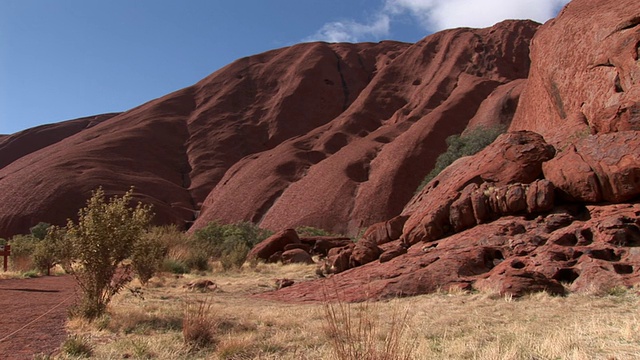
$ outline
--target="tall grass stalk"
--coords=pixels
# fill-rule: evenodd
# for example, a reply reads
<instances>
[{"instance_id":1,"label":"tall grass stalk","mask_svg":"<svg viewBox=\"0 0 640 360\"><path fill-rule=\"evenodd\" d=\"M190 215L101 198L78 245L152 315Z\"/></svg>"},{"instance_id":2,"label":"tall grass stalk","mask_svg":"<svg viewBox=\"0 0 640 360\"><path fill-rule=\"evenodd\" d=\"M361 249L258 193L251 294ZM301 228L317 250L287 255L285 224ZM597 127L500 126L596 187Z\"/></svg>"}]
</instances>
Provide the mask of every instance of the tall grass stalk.
<instances>
[{"instance_id":1,"label":"tall grass stalk","mask_svg":"<svg viewBox=\"0 0 640 360\"><path fill-rule=\"evenodd\" d=\"M408 310L395 309L390 319L387 319L385 328L380 320L376 305L369 302L354 304L339 301L334 303L330 302L324 302L325 334L328 338L336 360L398 360L411 359L411 347L407 346L407 340L405 336L408 320Z\"/></svg>"},{"instance_id":2,"label":"tall grass stalk","mask_svg":"<svg viewBox=\"0 0 640 360\"><path fill-rule=\"evenodd\" d=\"M190 346L196 349L200 349L209 347L215 345L217 341L216 336L217 321L214 317L211 310L212 304L211 298L208 297L202 300L192 300L187 298L185 301L185 310L182 330L185 343Z\"/></svg>"}]
</instances>

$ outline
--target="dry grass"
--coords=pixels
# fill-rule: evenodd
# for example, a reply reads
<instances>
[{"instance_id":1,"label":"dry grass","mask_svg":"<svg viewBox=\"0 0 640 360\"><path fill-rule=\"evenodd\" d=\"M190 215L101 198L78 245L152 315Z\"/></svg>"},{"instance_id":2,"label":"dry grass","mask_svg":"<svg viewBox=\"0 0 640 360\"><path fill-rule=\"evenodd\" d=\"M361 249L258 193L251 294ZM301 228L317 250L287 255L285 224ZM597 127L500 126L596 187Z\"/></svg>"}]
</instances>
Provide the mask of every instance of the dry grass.
<instances>
[{"instance_id":1,"label":"dry grass","mask_svg":"<svg viewBox=\"0 0 640 360\"><path fill-rule=\"evenodd\" d=\"M246 267L240 271L207 273L206 277L219 285L214 293L185 293L184 284L199 277L195 275L180 277L169 275L153 278L144 292L144 299L129 293L122 293L115 298L108 311L108 316L91 324L75 320L69 323L70 334L82 337L90 341L95 359L135 358L145 359L329 359L337 357L335 341L350 339L350 343L367 340L367 346L392 355L388 359L576 359L640 359L640 299L634 290L599 297L573 294L564 298L538 294L516 300L497 296L491 293L442 293L369 304L291 304L270 302L254 298L251 294L273 289L275 278L291 278L298 282L313 277L315 267L295 265L284 266L260 264L254 268ZM216 341L215 345L196 349L184 342L182 327L189 300L193 305L206 304ZM350 321L351 335L345 335L344 321ZM359 328L365 329L361 336L356 334Z\"/></svg>"},{"instance_id":2,"label":"dry grass","mask_svg":"<svg viewBox=\"0 0 640 360\"><path fill-rule=\"evenodd\" d=\"M408 309L404 309L402 312L394 311L391 317L384 321L380 318L378 308L382 304L368 302L353 304L341 302L324 304L325 320L325 333L332 348L334 357L338 360L410 360L413 348L405 337L408 315Z\"/></svg>"},{"instance_id":3,"label":"dry grass","mask_svg":"<svg viewBox=\"0 0 640 360\"><path fill-rule=\"evenodd\" d=\"M211 305L210 298L198 299L192 299L187 298L185 302L185 311L182 326L182 331L184 342L195 349L201 349L213 346L217 342L216 335L216 330L218 321L211 309Z\"/></svg>"}]
</instances>

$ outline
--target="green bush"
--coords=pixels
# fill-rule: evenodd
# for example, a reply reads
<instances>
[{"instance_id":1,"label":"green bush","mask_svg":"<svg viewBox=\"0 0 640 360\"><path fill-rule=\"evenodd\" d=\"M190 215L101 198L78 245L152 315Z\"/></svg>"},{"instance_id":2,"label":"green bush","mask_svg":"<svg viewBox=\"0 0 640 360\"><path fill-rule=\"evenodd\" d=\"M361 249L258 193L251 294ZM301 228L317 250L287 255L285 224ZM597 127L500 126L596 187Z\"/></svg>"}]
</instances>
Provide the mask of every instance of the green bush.
<instances>
[{"instance_id":1,"label":"green bush","mask_svg":"<svg viewBox=\"0 0 640 360\"><path fill-rule=\"evenodd\" d=\"M43 222L39 222L38 224L30 228L30 232L32 236L40 240L42 240L46 237L48 230L48 229L51 225L49 223Z\"/></svg>"},{"instance_id":2,"label":"green bush","mask_svg":"<svg viewBox=\"0 0 640 360\"><path fill-rule=\"evenodd\" d=\"M50 269L54 266L62 263L62 260L65 256L66 246L65 239L66 233L65 229L57 226L51 226L47 225L47 231L43 239L37 242L32 255L33 264L38 271L43 274L50 275ZM68 269L70 265L64 263L63 268Z\"/></svg>"},{"instance_id":3,"label":"green bush","mask_svg":"<svg viewBox=\"0 0 640 360\"><path fill-rule=\"evenodd\" d=\"M323 229L313 227L309 226L300 226L296 228L295 229L296 233L301 237L305 237L326 236L340 236L342 235L335 234Z\"/></svg>"},{"instance_id":4,"label":"green bush","mask_svg":"<svg viewBox=\"0 0 640 360\"><path fill-rule=\"evenodd\" d=\"M26 271L35 269L32 256L39 240L31 235L16 235L10 239L9 243L11 247L11 255L9 258L11 268L15 271Z\"/></svg>"},{"instance_id":5,"label":"green bush","mask_svg":"<svg viewBox=\"0 0 640 360\"><path fill-rule=\"evenodd\" d=\"M133 270L138 276L141 282L144 286L150 280L161 267L162 265L168 250L167 245L162 241L163 239L157 235L155 231L150 231L140 238L140 240L134 245L132 255L131 257Z\"/></svg>"},{"instance_id":6,"label":"green bush","mask_svg":"<svg viewBox=\"0 0 640 360\"><path fill-rule=\"evenodd\" d=\"M179 260L173 259L164 259L162 263L161 268L163 271L169 272L175 274L184 274L189 272L189 268L187 264Z\"/></svg>"},{"instance_id":7,"label":"green bush","mask_svg":"<svg viewBox=\"0 0 640 360\"><path fill-rule=\"evenodd\" d=\"M240 242L232 245L228 248L224 250L222 255L220 258L221 265L224 270L229 270L235 268L240 268L244 263L250 250L250 248L244 243Z\"/></svg>"},{"instance_id":8,"label":"green bush","mask_svg":"<svg viewBox=\"0 0 640 360\"><path fill-rule=\"evenodd\" d=\"M420 192L425 186L441 172L459 158L466 156L473 155L480 151L493 142L498 136L506 131L506 125L499 125L487 128L483 127L478 127L471 130L466 134L449 136L446 140L448 147L446 151L437 158L435 166L418 187L416 193Z\"/></svg>"},{"instance_id":9,"label":"green bush","mask_svg":"<svg viewBox=\"0 0 640 360\"><path fill-rule=\"evenodd\" d=\"M191 240L195 254L201 254L207 257L207 259L219 260L225 265L232 267L239 267L243 264L250 249L257 244L271 235L270 231L260 228L254 224L249 222L244 222L233 224L226 224L224 225L214 222L195 232Z\"/></svg>"},{"instance_id":10,"label":"green bush","mask_svg":"<svg viewBox=\"0 0 640 360\"><path fill-rule=\"evenodd\" d=\"M139 203L136 207L130 207L133 190L128 191L121 197L115 196L107 201L103 188L98 188L87 202L87 206L78 212L78 222L68 221L64 238L67 251L65 255L67 263L74 264L68 269L75 278L82 293L82 298L78 305L76 313L90 320L96 319L103 314L112 297L116 294L131 280L130 269L122 263L133 255L135 247L143 238L144 234L148 227L152 214L149 207L144 206Z\"/></svg>"}]
</instances>

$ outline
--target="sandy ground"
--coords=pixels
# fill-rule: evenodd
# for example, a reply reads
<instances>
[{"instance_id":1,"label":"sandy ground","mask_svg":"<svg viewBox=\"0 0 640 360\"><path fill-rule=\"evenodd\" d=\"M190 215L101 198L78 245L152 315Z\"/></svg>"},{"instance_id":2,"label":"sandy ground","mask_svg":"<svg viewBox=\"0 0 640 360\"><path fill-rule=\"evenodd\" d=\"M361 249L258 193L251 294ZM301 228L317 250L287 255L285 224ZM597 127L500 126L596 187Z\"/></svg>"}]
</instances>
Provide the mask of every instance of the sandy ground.
<instances>
[{"instance_id":1,"label":"sandy ground","mask_svg":"<svg viewBox=\"0 0 640 360\"><path fill-rule=\"evenodd\" d=\"M0 280L0 359L32 359L34 354L51 354L55 352L66 338L65 323L67 319L67 309L75 299L75 280L70 276L52 276L29 279L10 279Z\"/></svg>"}]
</instances>

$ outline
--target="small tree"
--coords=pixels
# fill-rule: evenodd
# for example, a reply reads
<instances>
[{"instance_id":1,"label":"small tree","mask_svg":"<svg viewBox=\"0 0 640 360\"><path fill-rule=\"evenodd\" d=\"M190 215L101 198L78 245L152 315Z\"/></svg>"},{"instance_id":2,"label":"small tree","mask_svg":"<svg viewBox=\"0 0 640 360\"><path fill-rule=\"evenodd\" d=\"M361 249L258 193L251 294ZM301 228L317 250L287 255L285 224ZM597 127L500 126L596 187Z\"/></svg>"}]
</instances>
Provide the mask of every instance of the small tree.
<instances>
[{"instance_id":1,"label":"small tree","mask_svg":"<svg viewBox=\"0 0 640 360\"><path fill-rule=\"evenodd\" d=\"M65 229L55 226L50 226L47 224L46 234L43 239L36 243L32 255L32 259L36 269L42 273L46 273L46 275L50 275L50 269L54 266L61 263L62 258L65 257L65 238L66 234ZM66 270L69 266L63 266Z\"/></svg>"},{"instance_id":2,"label":"small tree","mask_svg":"<svg viewBox=\"0 0 640 360\"><path fill-rule=\"evenodd\" d=\"M34 226L30 228L30 232L32 236L40 240L42 240L47 236L49 227L52 226L48 223L44 222L40 222Z\"/></svg>"},{"instance_id":3,"label":"small tree","mask_svg":"<svg viewBox=\"0 0 640 360\"><path fill-rule=\"evenodd\" d=\"M133 270L138 276L140 281L144 286L151 279L162 265L164 259L167 253L168 249L167 245L153 232L148 232L135 244L131 258L132 262Z\"/></svg>"},{"instance_id":4,"label":"small tree","mask_svg":"<svg viewBox=\"0 0 640 360\"><path fill-rule=\"evenodd\" d=\"M149 224L152 214L150 208L139 203L134 207L129 206L132 200L132 188L121 197L115 196L107 201L103 189L98 187L87 202L87 206L79 211L77 224L70 220L67 224L66 244L67 252L66 256L71 264L69 271L76 279L82 292L83 298L78 306L79 314L88 319L94 319L103 314L112 297L120 291L131 279L130 266L123 266L123 261L131 256L136 245L142 237Z\"/></svg>"}]
</instances>

